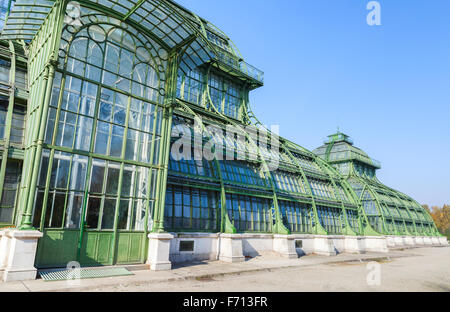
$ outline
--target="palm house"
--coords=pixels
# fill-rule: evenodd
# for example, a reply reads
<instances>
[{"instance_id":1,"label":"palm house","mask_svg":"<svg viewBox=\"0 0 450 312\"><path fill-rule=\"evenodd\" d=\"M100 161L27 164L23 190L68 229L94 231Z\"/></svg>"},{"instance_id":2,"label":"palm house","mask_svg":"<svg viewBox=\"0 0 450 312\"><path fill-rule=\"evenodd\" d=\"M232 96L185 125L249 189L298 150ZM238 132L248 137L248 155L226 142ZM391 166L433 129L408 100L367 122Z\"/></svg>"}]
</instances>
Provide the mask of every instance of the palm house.
<instances>
[{"instance_id":1,"label":"palm house","mask_svg":"<svg viewBox=\"0 0 450 312\"><path fill-rule=\"evenodd\" d=\"M0 278L6 281L34 279L38 269L63 268L75 260L83 267L121 265L148 264L151 270L168 270L175 263L199 260L243 261L247 258L269 254L292 258L311 253L330 255L341 253L387 252L389 248L447 244L447 240L439 234L429 214L413 199L380 183L374 173L380 166L352 144L348 136L337 133L313 153L263 127L251 110L249 92L264 85L264 73L248 63L228 36L210 22L170 0L0 0Z\"/></svg>"}]
</instances>

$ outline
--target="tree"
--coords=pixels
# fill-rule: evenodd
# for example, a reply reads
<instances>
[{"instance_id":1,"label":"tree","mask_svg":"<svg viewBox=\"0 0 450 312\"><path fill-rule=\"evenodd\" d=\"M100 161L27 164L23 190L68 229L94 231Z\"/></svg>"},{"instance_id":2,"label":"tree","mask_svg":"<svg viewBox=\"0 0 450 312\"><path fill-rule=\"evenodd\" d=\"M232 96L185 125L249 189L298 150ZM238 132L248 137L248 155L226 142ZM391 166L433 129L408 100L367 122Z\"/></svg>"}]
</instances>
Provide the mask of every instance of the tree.
<instances>
[{"instance_id":1,"label":"tree","mask_svg":"<svg viewBox=\"0 0 450 312\"><path fill-rule=\"evenodd\" d=\"M434 206L430 209L428 205L423 205L422 207L428 211L432 217L437 227L441 234L446 235L449 239L450 237L450 205L445 205L441 208L436 206Z\"/></svg>"}]
</instances>

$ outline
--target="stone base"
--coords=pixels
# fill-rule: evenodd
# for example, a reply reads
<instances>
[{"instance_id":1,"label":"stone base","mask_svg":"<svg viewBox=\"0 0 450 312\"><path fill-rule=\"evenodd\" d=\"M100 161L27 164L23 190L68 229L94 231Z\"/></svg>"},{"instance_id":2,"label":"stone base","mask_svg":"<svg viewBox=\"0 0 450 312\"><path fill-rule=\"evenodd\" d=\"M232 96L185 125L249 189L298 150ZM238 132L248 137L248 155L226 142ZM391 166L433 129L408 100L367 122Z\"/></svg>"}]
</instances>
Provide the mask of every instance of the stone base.
<instances>
[{"instance_id":1,"label":"stone base","mask_svg":"<svg viewBox=\"0 0 450 312\"><path fill-rule=\"evenodd\" d=\"M405 242L403 237L401 236L394 236L393 239L394 239L395 247L405 247Z\"/></svg>"},{"instance_id":2,"label":"stone base","mask_svg":"<svg viewBox=\"0 0 450 312\"><path fill-rule=\"evenodd\" d=\"M2 279L6 282L15 281L19 281L32 280L36 279L37 272L36 268L33 267L26 270L13 270L5 269L3 276L5 277Z\"/></svg>"},{"instance_id":3,"label":"stone base","mask_svg":"<svg viewBox=\"0 0 450 312\"><path fill-rule=\"evenodd\" d=\"M439 237L439 239L441 246L447 246L448 244L448 242L447 237L441 236L443 237Z\"/></svg>"},{"instance_id":4,"label":"stone base","mask_svg":"<svg viewBox=\"0 0 450 312\"><path fill-rule=\"evenodd\" d=\"M416 246L423 246L425 245L424 240L425 239L421 236L417 236L415 237L414 238L414 242Z\"/></svg>"},{"instance_id":5,"label":"stone base","mask_svg":"<svg viewBox=\"0 0 450 312\"><path fill-rule=\"evenodd\" d=\"M281 256L287 258L293 259L298 258L298 255L296 251L295 244L294 236L290 235L274 235L273 240L273 250Z\"/></svg>"},{"instance_id":6,"label":"stone base","mask_svg":"<svg viewBox=\"0 0 450 312\"><path fill-rule=\"evenodd\" d=\"M410 236L406 236L402 238L404 239L403 240L406 247L414 247L415 245L415 241L414 237Z\"/></svg>"},{"instance_id":7,"label":"stone base","mask_svg":"<svg viewBox=\"0 0 450 312\"><path fill-rule=\"evenodd\" d=\"M385 253L389 251L388 248L388 241L389 243L388 237L380 236L366 236L364 241L365 245L365 249L366 251L375 252L380 252Z\"/></svg>"},{"instance_id":8,"label":"stone base","mask_svg":"<svg viewBox=\"0 0 450 312\"><path fill-rule=\"evenodd\" d=\"M388 248L392 248L396 246L394 236L386 236L387 246Z\"/></svg>"},{"instance_id":9,"label":"stone base","mask_svg":"<svg viewBox=\"0 0 450 312\"><path fill-rule=\"evenodd\" d=\"M365 247L365 242L364 244L365 239L364 237L356 236L345 236L344 241L344 249L346 253L350 253L363 254L366 252Z\"/></svg>"},{"instance_id":10,"label":"stone base","mask_svg":"<svg viewBox=\"0 0 450 312\"><path fill-rule=\"evenodd\" d=\"M433 236L432 238L431 236L431 241L433 246L440 246L441 244L440 239L439 241L439 237Z\"/></svg>"},{"instance_id":11,"label":"stone base","mask_svg":"<svg viewBox=\"0 0 450 312\"><path fill-rule=\"evenodd\" d=\"M9 230L7 229L5 230L0 231L0 281L4 280L3 279L4 271L7 265L7 263L9 252L9 239L6 235L6 234Z\"/></svg>"},{"instance_id":12,"label":"stone base","mask_svg":"<svg viewBox=\"0 0 450 312\"><path fill-rule=\"evenodd\" d=\"M245 261L245 257L243 255L242 239L242 235L238 234L221 234L219 240L220 238L220 247L219 260L230 263L236 263Z\"/></svg>"},{"instance_id":13,"label":"stone base","mask_svg":"<svg viewBox=\"0 0 450 312\"><path fill-rule=\"evenodd\" d=\"M150 266L150 270L154 271L158 271L171 270L172 265L169 260L170 248L170 243L174 236L170 234L166 233L153 233L148 235L149 240L148 257L147 264L151 265Z\"/></svg>"},{"instance_id":14,"label":"stone base","mask_svg":"<svg viewBox=\"0 0 450 312\"><path fill-rule=\"evenodd\" d=\"M424 245L427 246L432 246L433 244L431 238L432 237L426 236L424 238L423 236Z\"/></svg>"},{"instance_id":15,"label":"stone base","mask_svg":"<svg viewBox=\"0 0 450 312\"><path fill-rule=\"evenodd\" d=\"M5 233L7 241L4 241L5 237L2 240L2 248L4 252L7 248L9 250L1 256L3 262L6 260L6 266L3 272L3 281L15 281L35 279L37 270L34 268L34 264L38 239L44 235L38 231L28 231L10 230Z\"/></svg>"},{"instance_id":16,"label":"stone base","mask_svg":"<svg viewBox=\"0 0 450 312\"><path fill-rule=\"evenodd\" d=\"M314 238L314 253L319 255L330 256L335 256L337 253L332 240L328 237L324 235L316 235Z\"/></svg>"}]
</instances>

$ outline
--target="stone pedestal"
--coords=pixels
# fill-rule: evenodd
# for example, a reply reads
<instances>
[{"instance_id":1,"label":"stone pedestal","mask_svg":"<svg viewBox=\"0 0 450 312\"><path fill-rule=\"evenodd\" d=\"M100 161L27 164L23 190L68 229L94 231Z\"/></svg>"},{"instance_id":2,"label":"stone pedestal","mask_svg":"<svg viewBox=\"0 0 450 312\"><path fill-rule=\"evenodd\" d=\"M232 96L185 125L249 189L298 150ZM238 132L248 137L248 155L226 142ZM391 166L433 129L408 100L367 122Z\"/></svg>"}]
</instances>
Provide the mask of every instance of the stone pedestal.
<instances>
[{"instance_id":1,"label":"stone pedestal","mask_svg":"<svg viewBox=\"0 0 450 312\"><path fill-rule=\"evenodd\" d=\"M219 238L220 240L220 247L219 260L230 263L243 262L245 261L245 257L243 255L242 239L242 235L238 234L221 234Z\"/></svg>"},{"instance_id":2,"label":"stone pedestal","mask_svg":"<svg viewBox=\"0 0 450 312\"><path fill-rule=\"evenodd\" d=\"M404 240L402 236L394 236L394 239L395 247L405 247L405 245Z\"/></svg>"},{"instance_id":3,"label":"stone pedestal","mask_svg":"<svg viewBox=\"0 0 450 312\"><path fill-rule=\"evenodd\" d=\"M387 245L388 249L390 246L391 248L396 246L394 236L386 236Z\"/></svg>"},{"instance_id":4,"label":"stone pedestal","mask_svg":"<svg viewBox=\"0 0 450 312\"><path fill-rule=\"evenodd\" d=\"M158 271L171 270L172 265L169 260L170 250L170 244L174 236L168 233L153 233L148 235L149 240L148 257L147 263L150 265L150 270L154 271Z\"/></svg>"},{"instance_id":5,"label":"stone pedestal","mask_svg":"<svg viewBox=\"0 0 450 312\"><path fill-rule=\"evenodd\" d=\"M432 237L426 236L424 238L423 236L424 245L427 246L432 246L433 244L431 238Z\"/></svg>"},{"instance_id":6,"label":"stone pedestal","mask_svg":"<svg viewBox=\"0 0 450 312\"><path fill-rule=\"evenodd\" d=\"M415 238L414 236L414 241L416 246L423 246L425 245L424 240L422 236L416 236Z\"/></svg>"},{"instance_id":7,"label":"stone pedestal","mask_svg":"<svg viewBox=\"0 0 450 312\"><path fill-rule=\"evenodd\" d=\"M31 280L35 279L37 270L34 266L38 239L44 235L38 231L30 231L10 230L6 232L6 237L8 238L8 242L4 242L9 245L9 251L7 257L7 263L3 273L3 281L12 281Z\"/></svg>"},{"instance_id":8,"label":"stone pedestal","mask_svg":"<svg viewBox=\"0 0 450 312\"><path fill-rule=\"evenodd\" d=\"M448 242L447 237L441 236L443 237L439 237L440 244L443 246L447 246L448 244Z\"/></svg>"},{"instance_id":9,"label":"stone pedestal","mask_svg":"<svg viewBox=\"0 0 450 312\"><path fill-rule=\"evenodd\" d=\"M414 237L410 236L406 236L402 238L404 239L403 240L406 247L413 247L415 246L415 242Z\"/></svg>"},{"instance_id":10,"label":"stone pedestal","mask_svg":"<svg viewBox=\"0 0 450 312\"><path fill-rule=\"evenodd\" d=\"M296 251L295 244L294 236L288 235L274 235L273 238L273 250L279 254L280 256L292 259L297 258L298 258L298 255Z\"/></svg>"},{"instance_id":11,"label":"stone pedestal","mask_svg":"<svg viewBox=\"0 0 450 312\"><path fill-rule=\"evenodd\" d=\"M440 246L441 244L439 238L440 237L433 236L432 238L431 236L431 241L433 246Z\"/></svg>"},{"instance_id":12,"label":"stone pedestal","mask_svg":"<svg viewBox=\"0 0 450 312\"><path fill-rule=\"evenodd\" d=\"M0 230L0 281L4 280L3 279L3 274L7 264L9 252L9 244L10 240L7 236L6 234L9 230L10 229Z\"/></svg>"},{"instance_id":13,"label":"stone pedestal","mask_svg":"<svg viewBox=\"0 0 450 312\"><path fill-rule=\"evenodd\" d=\"M388 252L388 244L389 240L387 239L390 237L380 236L366 236L365 239L365 249L366 251L375 252L380 252L384 253ZM393 240L390 241L393 242Z\"/></svg>"},{"instance_id":14,"label":"stone pedestal","mask_svg":"<svg viewBox=\"0 0 450 312\"><path fill-rule=\"evenodd\" d=\"M328 237L324 235L316 235L314 238L314 253L316 254L328 256L335 256L337 253L334 247L333 240Z\"/></svg>"},{"instance_id":15,"label":"stone pedestal","mask_svg":"<svg viewBox=\"0 0 450 312\"><path fill-rule=\"evenodd\" d=\"M344 239L344 251L347 253L352 253L361 254L365 253L364 238L359 236L345 236Z\"/></svg>"}]
</instances>

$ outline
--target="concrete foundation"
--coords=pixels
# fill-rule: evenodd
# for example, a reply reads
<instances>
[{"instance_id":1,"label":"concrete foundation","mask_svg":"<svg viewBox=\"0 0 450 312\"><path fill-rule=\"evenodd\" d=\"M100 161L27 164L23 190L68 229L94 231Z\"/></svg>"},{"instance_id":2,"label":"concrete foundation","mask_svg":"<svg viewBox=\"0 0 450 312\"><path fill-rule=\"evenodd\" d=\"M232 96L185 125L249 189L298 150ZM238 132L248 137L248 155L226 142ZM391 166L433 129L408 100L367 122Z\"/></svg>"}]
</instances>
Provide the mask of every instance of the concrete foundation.
<instances>
[{"instance_id":1,"label":"concrete foundation","mask_svg":"<svg viewBox=\"0 0 450 312\"><path fill-rule=\"evenodd\" d=\"M152 271L156 271L171 270L171 263L169 259L171 241L174 237L173 235L166 233L153 233L148 235L149 241L148 256L147 263L149 264Z\"/></svg>"},{"instance_id":2,"label":"concrete foundation","mask_svg":"<svg viewBox=\"0 0 450 312\"><path fill-rule=\"evenodd\" d=\"M281 256L287 258L293 259L298 257L295 246L295 241L293 236L289 235L274 235L273 240L273 250Z\"/></svg>"},{"instance_id":3,"label":"concrete foundation","mask_svg":"<svg viewBox=\"0 0 450 312\"><path fill-rule=\"evenodd\" d=\"M34 266L34 264L38 239L44 235L38 231L9 230L4 232L2 240L2 247L3 251L8 250L6 254L2 253L2 262L6 264L2 276L3 281L12 281L31 280L36 278L37 269Z\"/></svg>"},{"instance_id":4,"label":"concrete foundation","mask_svg":"<svg viewBox=\"0 0 450 312\"><path fill-rule=\"evenodd\" d=\"M242 241L242 235L238 234L220 234L220 249L219 260L226 262L233 263L240 262L244 262L245 258L243 254Z\"/></svg>"},{"instance_id":5,"label":"concrete foundation","mask_svg":"<svg viewBox=\"0 0 450 312\"><path fill-rule=\"evenodd\" d=\"M243 253L244 257L254 257L261 256L265 254L274 252L274 236L276 235L270 234L242 234L242 243Z\"/></svg>"},{"instance_id":6,"label":"concrete foundation","mask_svg":"<svg viewBox=\"0 0 450 312\"><path fill-rule=\"evenodd\" d=\"M443 246L447 246L448 244L448 242L447 237L441 236L443 237L439 237L440 244Z\"/></svg>"},{"instance_id":7,"label":"concrete foundation","mask_svg":"<svg viewBox=\"0 0 450 312\"><path fill-rule=\"evenodd\" d=\"M219 250L218 242L219 234L215 233L214 234L208 233L170 233L175 237L171 240L170 247L170 253L169 260L173 263L179 263L195 261L218 260L219 256L218 250ZM182 245L187 242L193 242L193 249L189 250L181 249Z\"/></svg>"},{"instance_id":8,"label":"concrete foundation","mask_svg":"<svg viewBox=\"0 0 450 312\"><path fill-rule=\"evenodd\" d=\"M403 239L404 243L406 247L414 247L415 245L415 238L411 236L404 236Z\"/></svg>"},{"instance_id":9,"label":"concrete foundation","mask_svg":"<svg viewBox=\"0 0 450 312\"><path fill-rule=\"evenodd\" d=\"M4 280L3 279L3 275L6 268L8 259L9 251L9 243L10 241L6 234L9 230L7 229L5 230L0 231L0 281Z\"/></svg>"},{"instance_id":10,"label":"concrete foundation","mask_svg":"<svg viewBox=\"0 0 450 312\"><path fill-rule=\"evenodd\" d=\"M424 240L425 239L421 236L417 236L415 237L414 238L414 242L416 246L423 246L425 245Z\"/></svg>"},{"instance_id":11,"label":"concrete foundation","mask_svg":"<svg viewBox=\"0 0 450 312\"><path fill-rule=\"evenodd\" d=\"M431 241L433 246L440 246L441 244L439 237L433 236L432 238L431 236Z\"/></svg>"},{"instance_id":12,"label":"concrete foundation","mask_svg":"<svg viewBox=\"0 0 450 312\"><path fill-rule=\"evenodd\" d=\"M334 245L333 239L329 238L328 236L322 235L316 235L314 238L314 253L316 254L328 256L333 256L337 254L337 250Z\"/></svg>"},{"instance_id":13,"label":"concrete foundation","mask_svg":"<svg viewBox=\"0 0 450 312\"><path fill-rule=\"evenodd\" d=\"M344 251L347 253L351 253L362 254L366 252L365 243L365 238L360 236L345 236L344 241Z\"/></svg>"},{"instance_id":14,"label":"concrete foundation","mask_svg":"<svg viewBox=\"0 0 450 312\"><path fill-rule=\"evenodd\" d=\"M431 237L425 236L423 237L424 245L427 246L432 246L433 243L432 242Z\"/></svg>"},{"instance_id":15,"label":"concrete foundation","mask_svg":"<svg viewBox=\"0 0 450 312\"><path fill-rule=\"evenodd\" d=\"M392 248L396 246L394 236L386 236L387 246L388 248Z\"/></svg>"},{"instance_id":16,"label":"concrete foundation","mask_svg":"<svg viewBox=\"0 0 450 312\"><path fill-rule=\"evenodd\" d=\"M365 250L368 252L384 252L382 253L388 252L388 241L389 243L388 237L380 236L382 237L376 236L367 236L365 237L364 238Z\"/></svg>"},{"instance_id":17,"label":"concrete foundation","mask_svg":"<svg viewBox=\"0 0 450 312\"><path fill-rule=\"evenodd\" d=\"M245 261L246 257L262 256L266 254L277 254L282 257L291 258L314 253L319 255L332 256L341 253L387 252L389 247L443 246L448 244L446 237L414 236L357 236L298 234L288 235L266 234L228 234L206 233L153 233L148 236L149 240L148 257L147 263L150 264L150 269L155 271L170 270L173 263L210 260L219 260L232 263ZM21 231L10 229L0 230L0 280L8 281L33 279L37 276L34 264L37 242L43 234L37 231Z\"/></svg>"},{"instance_id":18,"label":"concrete foundation","mask_svg":"<svg viewBox=\"0 0 450 312\"><path fill-rule=\"evenodd\" d=\"M394 236L394 239L395 247L405 247L405 242L403 236Z\"/></svg>"}]
</instances>

